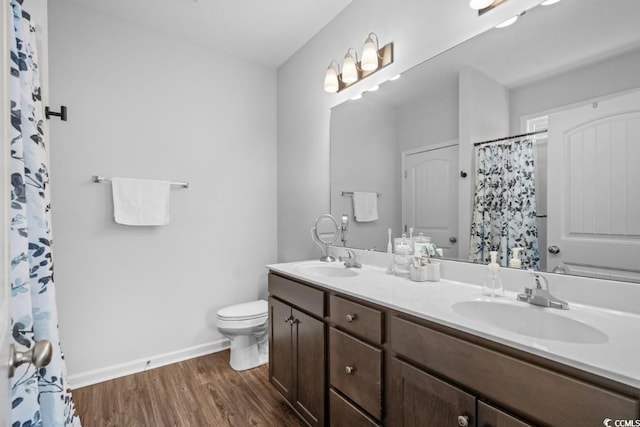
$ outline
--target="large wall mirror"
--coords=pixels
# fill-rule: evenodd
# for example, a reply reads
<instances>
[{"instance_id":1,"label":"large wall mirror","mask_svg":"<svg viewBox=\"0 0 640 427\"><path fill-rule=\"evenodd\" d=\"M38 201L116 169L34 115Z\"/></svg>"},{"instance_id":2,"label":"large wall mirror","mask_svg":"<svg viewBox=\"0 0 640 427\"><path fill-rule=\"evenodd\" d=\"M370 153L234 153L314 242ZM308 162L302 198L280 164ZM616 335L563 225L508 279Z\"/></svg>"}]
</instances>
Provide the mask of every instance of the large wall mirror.
<instances>
[{"instance_id":1,"label":"large wall mirror","mask_svg":"<svg viewBox=\"0 0 640 427\"><path fill-rule=\"evenodd\" d=\"M502 264L506 266L514 248L521 248L522 267L600 278L640 282L640 29L640 0L564 0L556 4L531 8L509 27L491 29L403 73L399 80L386 82L377 89L331 109L331 214L349 217L348 247L385 251L389 227L396 238L413 227L415 236L421 232L443 249L447 258L486 263L491 249L499 251ZM358 223L354 217L352 192L377 193L378 220Z\"/></svg>"}]
</instances>

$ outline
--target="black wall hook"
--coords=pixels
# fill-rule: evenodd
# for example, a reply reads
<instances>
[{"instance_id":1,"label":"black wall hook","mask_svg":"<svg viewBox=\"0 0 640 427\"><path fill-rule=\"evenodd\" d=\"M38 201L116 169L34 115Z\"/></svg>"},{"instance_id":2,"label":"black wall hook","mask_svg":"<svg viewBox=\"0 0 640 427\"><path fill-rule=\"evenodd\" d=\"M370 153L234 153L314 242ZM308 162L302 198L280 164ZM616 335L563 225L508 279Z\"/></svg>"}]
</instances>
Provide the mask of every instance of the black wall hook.
<instances>
[{"instance_id":1,"label":"black wall hook","mask_svg":"<svg viewBox=\"0 0 640 427\"><path fill-rule=\"evenodd\" d=\"M67 107L65 106L61 106L60 112L56 112L50 111L50 109L47 105L45 108L45 117L48 119L52 118L49 116L55 116L60 117L62 121L67 121Z\"/></svg>"},{"instance_id":2,"label":"black wall hook","mask_svg":"<svg viewBox=\"0 0 640 427\"><path fill-rule=\"evenodd\" d=\"M460 175L462 178L466 178L467 177L467 173L463 171L462 172L461 170Z\"/></svg>"}]
</instances>

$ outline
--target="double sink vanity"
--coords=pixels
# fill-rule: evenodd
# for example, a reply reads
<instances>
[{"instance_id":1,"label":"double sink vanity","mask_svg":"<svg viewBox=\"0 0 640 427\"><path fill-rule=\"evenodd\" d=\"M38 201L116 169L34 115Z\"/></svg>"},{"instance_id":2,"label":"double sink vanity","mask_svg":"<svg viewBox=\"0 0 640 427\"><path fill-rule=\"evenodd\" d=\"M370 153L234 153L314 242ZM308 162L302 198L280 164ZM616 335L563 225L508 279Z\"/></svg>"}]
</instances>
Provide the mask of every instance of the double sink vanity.
<instances>
[{"instance_id":1,"label":"double sink vanity","mask_svg":"<svg viewBox=\"0 0 640 427\"><path fill-rule=\"evenodd\" d=\"M460 280L457 270L483 267L444 261L442 279L437 282L415 282L386 273L385 262L365 264L360 268L346 268L339 262L307 261L269 265L270 347L270 381L306 423L313 426L526 426L539 425L562 426L601 426L612 420L640 420L640 314L605 305L607 297L592 296L593 305L571 297L571 286L560 286L560 293L569 301L569 310L540 307L517 300L517 293L529 285L526 271L511 271L505 281L516 282L507 287L506 297L494 298L481 296L481 286ZM549 273L551 294L554 290L554 281L566 280ZM584 293L594 286L587 279L583 280ZM383 260L384 254L373 254Z\"/></svg>"}]
</instances>

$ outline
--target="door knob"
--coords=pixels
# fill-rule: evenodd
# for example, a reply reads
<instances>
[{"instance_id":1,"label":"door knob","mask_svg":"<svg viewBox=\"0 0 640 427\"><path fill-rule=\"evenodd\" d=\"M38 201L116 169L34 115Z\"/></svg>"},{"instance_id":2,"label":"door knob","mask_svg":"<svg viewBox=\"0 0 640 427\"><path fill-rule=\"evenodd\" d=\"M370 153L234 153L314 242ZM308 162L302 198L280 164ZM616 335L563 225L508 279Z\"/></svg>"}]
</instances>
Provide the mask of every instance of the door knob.
<instances>
[{"instance_id":1,"label":"door knob","mask_svg":"<svg viewBox=\"0 0 640 427\"><path fill-rule=\"evenodd\" d=\"M449 238L450 243L455 243L457 242L457 238L454 236Z\"/></svg>"},{"instance_id":2,"label":"door knob","mask_svg":"<svg viewBox=\"0 0 640 427\"><path fill-rule=\"evenodd\" d=\"M554 245L548 247L548 252L552 254L556 254L560 253L560 248L558 246Z\"/></svg>"},{"instance_id":3,"label":"door knob","mask_svg":"<svg viewBox=\"0 0 640 427\"><path fill-rule=\"evenodd\" d=\"M32 363L35 367L39 368L47 365L51 360L53 350L52 345L48 340L40 340L30 349L24 352L17 352L14 345L10 343L9 356L9 378L13 377L16 368L25 363Z\"/></svg>"}]
</instances>

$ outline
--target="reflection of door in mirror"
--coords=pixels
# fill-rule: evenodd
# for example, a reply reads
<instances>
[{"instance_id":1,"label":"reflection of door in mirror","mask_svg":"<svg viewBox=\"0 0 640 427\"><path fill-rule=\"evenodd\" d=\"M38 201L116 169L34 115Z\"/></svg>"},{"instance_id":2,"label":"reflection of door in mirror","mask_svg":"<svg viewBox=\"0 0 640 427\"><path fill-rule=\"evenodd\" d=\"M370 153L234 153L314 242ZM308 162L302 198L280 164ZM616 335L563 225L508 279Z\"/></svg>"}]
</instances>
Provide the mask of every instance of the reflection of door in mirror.
<instances>
[{"instance_id":1,"label":"reflection of door in mirror","mask_svg":"<svg viewBox=\"0 0 640 427\"><path fill-rule=\"evenodd\" d=\"M402 152L403 176L403 195L402 214L405 231L413 226L414 232L414 237L421 233L426 237L430 237L432 242L438 247L443 249L445 257L457 258L458 202L458 149L457 140Z\"/></svg>"},{"instance_id":2,"label":"reflection of door in mirror","mask_svg":"<svg viewBox=\"0 0 640 427\"><path fill-rule=\"evenodd\" d=\"M639 281L640 277L640 190L640 91L634 91L584 106L562 111L549 116L549 140L548 179L550 184L548 190L548 245L557 247L561 250L557 254L548 253L548 270L564 263L570 273L610 279Z\"/></svg>"}]
</instances>

